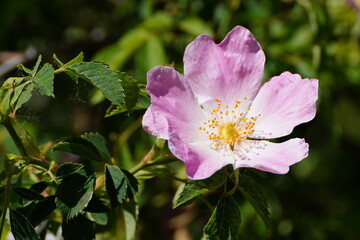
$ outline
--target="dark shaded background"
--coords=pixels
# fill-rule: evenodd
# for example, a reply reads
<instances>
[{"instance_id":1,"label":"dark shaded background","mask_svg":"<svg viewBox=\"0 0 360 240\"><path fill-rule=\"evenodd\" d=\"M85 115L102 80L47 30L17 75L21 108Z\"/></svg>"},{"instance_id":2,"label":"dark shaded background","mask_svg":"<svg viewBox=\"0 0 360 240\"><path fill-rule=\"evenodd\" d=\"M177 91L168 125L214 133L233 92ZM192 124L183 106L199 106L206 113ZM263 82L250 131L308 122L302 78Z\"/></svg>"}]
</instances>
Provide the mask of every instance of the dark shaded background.
<instances>
[{"instance_id":1,"label":"dark shaded background","mask_svg":"<svg viewBox=\"0 0 360 240\"><path fill-rule=\"evenodd\" d=\"M317 117L311 122L297 127L291 136L304 137L310 145L310 154L308 158L292 167L289 174L282 176L268 174L265 178L257 177L258 182L262 185L271 207L273 226L269 234L250 206L245 201L242 207L242 225L241 230L243 239L360 239L359 219L360 213L359 173L360 167L360 45L360 24L359 1L331 0L235 0L219 1L181 0L177 1L157 0L150 1L110 0L106 1L84 0L14 0L1 1L0 14L0 64L8 64L10 57L23 56L27 50L25 66L33 66L36 53L41 53L46 61L52 62L52 53L67 61L83 50L87 60L94 59L108 63L112 68L127 72L145 84L147 71L154 66L173 64L178 71L182 72L182 55L187 44L201 33L209 33L219 42L235 25L242 25L250 29L260 43L267 56L265 80L286 70L298 73L304 77L319 78L320 85ZM123 167L128 168L141 159L151 145L152 138L142 131L140 122L143 112L136 112L129 117L121 115L103 119L108 103L84 83L75 84L64 76L58 76L55 85L56 100L36 95L21 113L25 125L41 144L90 131L99 131L107 137L114 153ZM179 183L162 178L156 178L145 182L139 201L141 205L140 214L139 239L200 239L202 229L210 214L203 202L178 210L171 210L171 199ZM0 129L0 152L13 152L13 145L4 130ZM180 177L184 177L184 168L182 164L173 166ZM13 68L3 74L2 78L22 73Z\"/></svg>"}]
</instances>

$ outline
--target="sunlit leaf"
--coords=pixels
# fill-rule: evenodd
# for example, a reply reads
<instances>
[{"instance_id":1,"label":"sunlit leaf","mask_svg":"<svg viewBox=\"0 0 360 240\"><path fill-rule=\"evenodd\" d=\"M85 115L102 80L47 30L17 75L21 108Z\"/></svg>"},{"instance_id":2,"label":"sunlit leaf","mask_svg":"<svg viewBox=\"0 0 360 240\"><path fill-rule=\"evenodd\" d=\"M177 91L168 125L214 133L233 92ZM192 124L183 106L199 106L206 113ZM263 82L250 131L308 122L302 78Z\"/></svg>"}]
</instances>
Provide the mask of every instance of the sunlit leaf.
<instances>
[{"instance_id":1,"label":"sunlit leaf","mask_svg":"<svg viewBox=\"0 0 360 240\"><path fill-rule=\"evenodd\" d=\"M86 80L102 92L107 99L116 104L121 105L124 103L124 96L123 89L121 85L121 80L117 76L117 74L113 71L106 65L102 63L98 62L79 62L81 63L76 63L66 67L70 71L76 74L80 77Z\"/></svg>"},{"instance_id":2,"label":"sunlit leaf","mask_svg":"<svg viewBox=\"0 0 360 240\"><path fill-rule=\"evenodd\" d=\"M136 104L138 99L139 94L139 90L138 83L134 78L129 75L125 74L127 73L120 72L119 74L118 72L118 76L122 81L122 85L124 89L125 97L125 105L128 112L131 112Z\"/></svg>"},{"instance_id":3,"label":"sunlit leaf","mask_svg":"<svg viewBox=\"0 0 360 240\"><path fill-rule=\"evenodd\" d=\"M45 95L55 97L54 94L53 83L54 85L54 70L51 64L46 63L36 74L35 76L30 78L30 80L34 82L35 86L39 91L41 93Z\"/></svg>"}]
</instances>

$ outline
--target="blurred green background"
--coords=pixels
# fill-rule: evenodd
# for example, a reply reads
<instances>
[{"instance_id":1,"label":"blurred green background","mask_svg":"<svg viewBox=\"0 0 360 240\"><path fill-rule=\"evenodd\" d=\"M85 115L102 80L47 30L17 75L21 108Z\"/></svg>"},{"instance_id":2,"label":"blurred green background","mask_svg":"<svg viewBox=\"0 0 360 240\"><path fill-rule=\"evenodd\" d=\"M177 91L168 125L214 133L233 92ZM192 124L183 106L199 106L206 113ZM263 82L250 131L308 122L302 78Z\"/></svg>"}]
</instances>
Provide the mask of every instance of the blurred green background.
<instances>
[{"instance_id":1,"label":"blurred green background","mask_svg":"<svg viewBox=\"0 0 360 240\"><path fill-rule=\"evenodd\" d=\"M12 58L21 56L27 66L33 66L36 54L41 53L46 61L52 62L52 53L67 62L82 50L88 60L102 60L114 69L127 72L141 82L146 83L146 72L156 65L171 65L182 73L182 55L186 46L198 35L204 33L211 34L218 43L236 24L247 27L260 43L267 57L265 79L287 70L309 78L319 78L320 84L317 117L311 122L297 127L293 133L283 140L293 137L304 137L310 145L309 157L292 167L289 174L281 176L269 174L265 177L256 177L264 190L271 209L273 225L269 234L249 204L245 203L241 206L242 218L241 236L245 239L327 239L360 239L359 219L360 215L360 65L360 0L232 0L220 1L180 0L176 1L164 0L50 0L3 0L0 9L0 65L5 66ZM55 100L37 94L19 115L24 120L24 124L41 144L92 131L98 131L107 138L115 156L123 167L128 168L140 160L152 144L153 138L141 130L141 110L129 116L122 114L103 119L108 104L83 81L76 85L64 76L57 76L55 87ZM211 213L202 202L183 209L172 210L171 200L179 183L165 178L154 178L144 182L139 203L141 203L138 239L173 239L177 240L200 239L202 229ZM16 150L4 129L0 128L0 150L2 154ZM22 73L11 67L1 75L1 79ZM180 163L171 167L180 177L184 177L184 166Z\"/></svg>"}]
</instances>

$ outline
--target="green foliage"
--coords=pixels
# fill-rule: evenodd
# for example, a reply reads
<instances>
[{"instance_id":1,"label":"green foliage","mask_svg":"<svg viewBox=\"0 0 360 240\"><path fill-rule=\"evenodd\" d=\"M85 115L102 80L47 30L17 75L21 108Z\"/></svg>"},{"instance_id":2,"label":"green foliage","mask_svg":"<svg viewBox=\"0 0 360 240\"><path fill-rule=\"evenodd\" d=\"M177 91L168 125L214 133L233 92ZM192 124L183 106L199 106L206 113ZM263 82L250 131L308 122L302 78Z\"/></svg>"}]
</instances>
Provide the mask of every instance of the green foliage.
<instances>
[{"instance_id":1,"label":"green foliage","mask_svg":"<svg viewBox=\"0 0 360 240\"><path fill-rule=\"evenodd\" d=\"M222 196L219 200L214 211L213 212L209 220L204 229L205 239L217 240L228 239L234 240L238 239L238 234L241 220L241 216L239 208L235 199L231 196Z\"/></svg>"},{"instance_id":2,"label":"green foliage","mask_svg":"<svg viewBox=\"0 0 360 240\"><path fill-rule=\"evenodd\" d=\"M253 207L264 223L267 228L270 228L271 224L270 215L268 208L268 206L266 200L260 187L254 180L247 176L243 174L242 174L239 181L240 181L238 188L243 195L249 202Z\"/></svg>"},{"instance_id":3,"label":"green foliage","mask_svg":"<svg viewBox=\"0 0 360 240\"><path fill-rule=\"evenodd\" d=\"M79 214L88 204L92 198L95 185L96 175L92 170L82 168L74 172L74 170L79 166L69 167L70 163L65 166L68 168L68 173L63 169L59 175L61 176L56 178L60 183L56 193L57 197L55 202L58 208L61 212L64 219L64 221L68 221Z\"/></svg>"},{"instance_id":4,"label":"green foliage","mask_svg":"<svg viewBox=\"0 0 360 240\"><path fill-rule=\"evenodd\" d=\"M109 161L111 158L110 153L106 145L105 139L99 134L95 133L89 133L77 138L72 138L57 144L51 149L54 151L60 151L69 153L74 154L86 159L98 162Z\"/></svg>"},{"instance_id":5,"label":"green foliage","mask_svg":"<svg viewBox=\"0 0 360 240\"><path fill-rule=\"evenodd\" d=\"M209 178L203 180L189 181L184 185L179 188L173 200L173 206L174 208L188 204L196 197L211 190L214 190L220 187L225 183L227 179L227 176L222 169L213 175Z\"/></svg>"},{"instance_id":6,"label":"green foliage","mask_svg":"<svg viewBox=\"0 0 360 240\"><path fill-rule=\"evenodd\" d=\"M28 200L42 200L45 198L37 192L31 189L24 188L20 187L14 187L12 188L15 193L22 198Z\"/></svg>"},{"instance_id":7,"label":"green foliage","mask_svg":"<svg viewBox=\"0 0 360 240\"><path fill-rule=\"evenodd\" d=\"M63 221L62 226L62 228L64 240L80 240L78 239L85 240L91 240L95 238L95 235L93 230L93 226L92 222L80 214L80 215L77 216L68 221Z\"/></svg>"},{"instance_id":8,"label":"green foliage","mask_svg":"<svg viewBox=\"0 0 360 240\"><path fill-rule=\"evenodd\" d=\"M54 94L53 86L54 76L54 69L51 64L46 63L35 75L34 77L30 77L29 80L33 82L40 93L50 96L55 97Z\"/></svg>"},{"instance_id":9,"label":"green foliage","mask_svg":"<svg viewBox=\"0 0 360 240\"><path fill-rule=\"evenodd\" d=\"M31 224L22 214L15 210L10 209L10 223L12 232L14 236L15 240L40 240L39 236L36 232Z\"/></svg>"},{"instance_id":10,"label":"green foliage","mask_svg":"<svg viewBox=\"0 0 360 240\"><path fill-rule=\"evenodd\" d=\"M115 104L120 105L124 105L124 96L123 89L121 85L121 81L118 77L116 73L111 70L108 66L102 63L98 62L80 62L64 67L68 70L89 82L103 93L105 97Z\"/></svg>"},{"instance_id":11,"label":"green foliage","mask_svg":"<svg viewBox=\"0 0 360 240\"><path fill-rule=\"evenodd\" d=\"M121 203L124 198L126 194L127 188L127 184L124 173L116 166L106 165L105 169L106 183L106 190L109 196L109 199L111 204L113 208L117 206L120 202Z\"/></svg>"}]
</instances>

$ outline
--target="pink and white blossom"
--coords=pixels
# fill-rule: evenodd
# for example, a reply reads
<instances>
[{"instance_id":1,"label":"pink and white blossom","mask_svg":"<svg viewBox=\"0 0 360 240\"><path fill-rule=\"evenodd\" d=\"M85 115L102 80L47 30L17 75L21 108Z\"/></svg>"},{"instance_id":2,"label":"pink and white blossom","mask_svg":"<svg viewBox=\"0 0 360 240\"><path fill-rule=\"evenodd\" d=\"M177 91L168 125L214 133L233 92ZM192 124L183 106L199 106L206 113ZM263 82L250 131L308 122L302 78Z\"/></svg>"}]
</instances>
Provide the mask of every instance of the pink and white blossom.
<instances>
[{"instance_id":1,"label":"pink and white blossom","mask_svg":"<svg viewBox=\"0 0 360 240\"><path fill-rule=\"evenodd\" d=\"M262 84L264 70L265 56L259 44L249 30L238 25L230 32L220 44L216 44L209 35L200 35L191 43L187 46L184 56L184 76L170 67L161 66L151 69L147 76L147 89L151 98L151 104L143 118L143 126L146 131L155 136L168 140L170 151L185 163L187 174L190 179L202 179L207 178L226 165L231 164L236 168L247 167L284 175L289 171L289 167L308 156L308 144L302 139L296 138L280 143L269 142L269 140L290 134L295 126L313 119L316 112L316 102L318 95L318 79L302 79L300 75L286 72L272 78L266 83Z\"/></svg>"}]
</instances>

